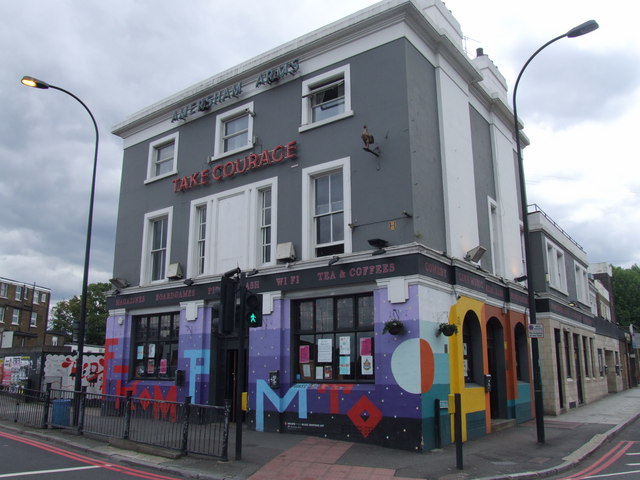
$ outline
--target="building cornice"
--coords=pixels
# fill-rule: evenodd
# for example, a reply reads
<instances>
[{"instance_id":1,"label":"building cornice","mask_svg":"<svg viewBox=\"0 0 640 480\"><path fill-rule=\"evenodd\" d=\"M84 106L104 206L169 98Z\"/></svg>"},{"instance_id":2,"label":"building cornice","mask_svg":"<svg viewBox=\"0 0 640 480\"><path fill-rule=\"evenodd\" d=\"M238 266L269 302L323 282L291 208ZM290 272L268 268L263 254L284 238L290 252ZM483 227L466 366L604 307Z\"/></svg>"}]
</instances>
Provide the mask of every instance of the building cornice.
<instances>
[{"instance_id":1,"label":"building cornice","mask_svg":"<svg viewBox=\"0 0 640 480\"><path fill-rule=\"evenodd\" d=\"M421 11L421 7L413 0L389 0L374 5L277 47L183 90L132 115L128 119L112 127L112 133L124 138L167 121L175 110L206 95L238 83L247 84L265 70L295 57L302 63L311 59L382 31L404 23L417 38L428 46L436 55L441 55L464 80L471 84L477 84L482 80L482 76L458 44L450 36L444 28L439 27Z\"/></svg>"}]
</instances>

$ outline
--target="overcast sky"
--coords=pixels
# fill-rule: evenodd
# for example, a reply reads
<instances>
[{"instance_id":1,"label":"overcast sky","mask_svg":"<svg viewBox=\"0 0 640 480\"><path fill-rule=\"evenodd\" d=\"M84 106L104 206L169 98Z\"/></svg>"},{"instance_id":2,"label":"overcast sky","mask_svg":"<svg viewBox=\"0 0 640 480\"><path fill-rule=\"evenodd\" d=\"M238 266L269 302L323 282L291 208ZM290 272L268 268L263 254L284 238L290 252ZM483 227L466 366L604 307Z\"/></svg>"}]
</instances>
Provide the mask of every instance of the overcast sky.
<instances>
[{"instance_id":1,"label":"overcast sky","mask_svg":"<svg viewBox=\"0 0 640 480\"><path fill-rule=\"evenodd\" d=\"M43 1L1 0L0 5L0 103L3 118L0 122L0 276L51 288L53 302L81 293L89 193L95 136L91 120L80 104L59 91L30 89L19 84L22 75L31 75L75 93L91 109L99 126L100 138L90 275L91 283L111 279L122 152L121 140L110 133L112 127L134 113L208 77L375 2L363 0L282 0L230 3L211 0L71 0ZM511 89L525 60L546 41L591 18L598 20L601 29L583 37L558 41L540 54L528 68L518 90L518 111L532 144L524 150L529 202L538 204L585 249L591 262L605 262L625 267L640 263L640 177L636 138L640 114L640 52L633 0L606 2L591 0L450 0L445 3L460 22L470 56L481 46L506 78Z\"/></svg>"}]
</instances>

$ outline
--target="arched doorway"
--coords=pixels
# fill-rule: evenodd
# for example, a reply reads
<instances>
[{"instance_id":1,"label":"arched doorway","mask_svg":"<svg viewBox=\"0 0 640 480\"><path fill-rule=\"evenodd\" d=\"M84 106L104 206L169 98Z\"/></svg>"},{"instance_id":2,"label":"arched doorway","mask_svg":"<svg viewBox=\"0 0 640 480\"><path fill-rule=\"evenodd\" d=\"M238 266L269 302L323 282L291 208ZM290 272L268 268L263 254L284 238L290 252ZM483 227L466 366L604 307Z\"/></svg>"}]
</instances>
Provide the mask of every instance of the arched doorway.
<instances>
[{"instance_id":1,"label":"arched doorway","mask_svg":"<svg viewBox=\"0 0 640 480\"><path fill-rule=\"evenodd\" d=\"M493 317L487 322L487 347L488 371L491 376L490 407L491 415L491 419L508 418L506 374L505 343L504 330L499 320Z\"/></svg>"}]
</instances>

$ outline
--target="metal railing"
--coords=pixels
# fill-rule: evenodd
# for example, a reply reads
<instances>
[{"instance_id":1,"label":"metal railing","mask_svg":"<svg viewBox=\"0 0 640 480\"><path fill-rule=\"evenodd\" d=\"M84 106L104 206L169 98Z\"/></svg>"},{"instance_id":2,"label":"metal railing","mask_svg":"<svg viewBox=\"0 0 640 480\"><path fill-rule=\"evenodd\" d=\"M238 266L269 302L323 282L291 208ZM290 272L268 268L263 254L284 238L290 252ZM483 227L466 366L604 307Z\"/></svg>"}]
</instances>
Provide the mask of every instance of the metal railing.
<instances>
[{"instance_id":1,"label":"metal railing","mask_svg":"<svg viewBox=\"0 0 640 480\"><path fill-rule=\"evenodd\" d=\"M228 402L224 407L207 405L191 404L189 396L182 402L175 402L136 397L78 392L50 388L43 392L22 388L0 387L0 419L7 420L39 428L62 428L88 434L117 438L179 451L184 454L200 454L228 460L228 449L230 406Z\"/></svg>"}]
</instances>

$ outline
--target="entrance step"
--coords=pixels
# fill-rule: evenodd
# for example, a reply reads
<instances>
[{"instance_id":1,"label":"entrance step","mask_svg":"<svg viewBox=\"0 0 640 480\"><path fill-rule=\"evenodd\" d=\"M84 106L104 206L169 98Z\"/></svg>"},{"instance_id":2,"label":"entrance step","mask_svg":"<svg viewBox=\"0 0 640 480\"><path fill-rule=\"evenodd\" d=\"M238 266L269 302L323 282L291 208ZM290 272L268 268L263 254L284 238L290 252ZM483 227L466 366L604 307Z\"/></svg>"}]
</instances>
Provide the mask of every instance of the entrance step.
<instances>
[{"instance_id":1,"label":"entrance step","mask_svg":"<svg viewBox=\"0 0 640 480\"><path fill-rule=\"evenodd\" d=\"M491 432L494 433L501 430L508 428L514 427L516 424L516 419L491 419Z\"/></svg>"}]
</instances>

